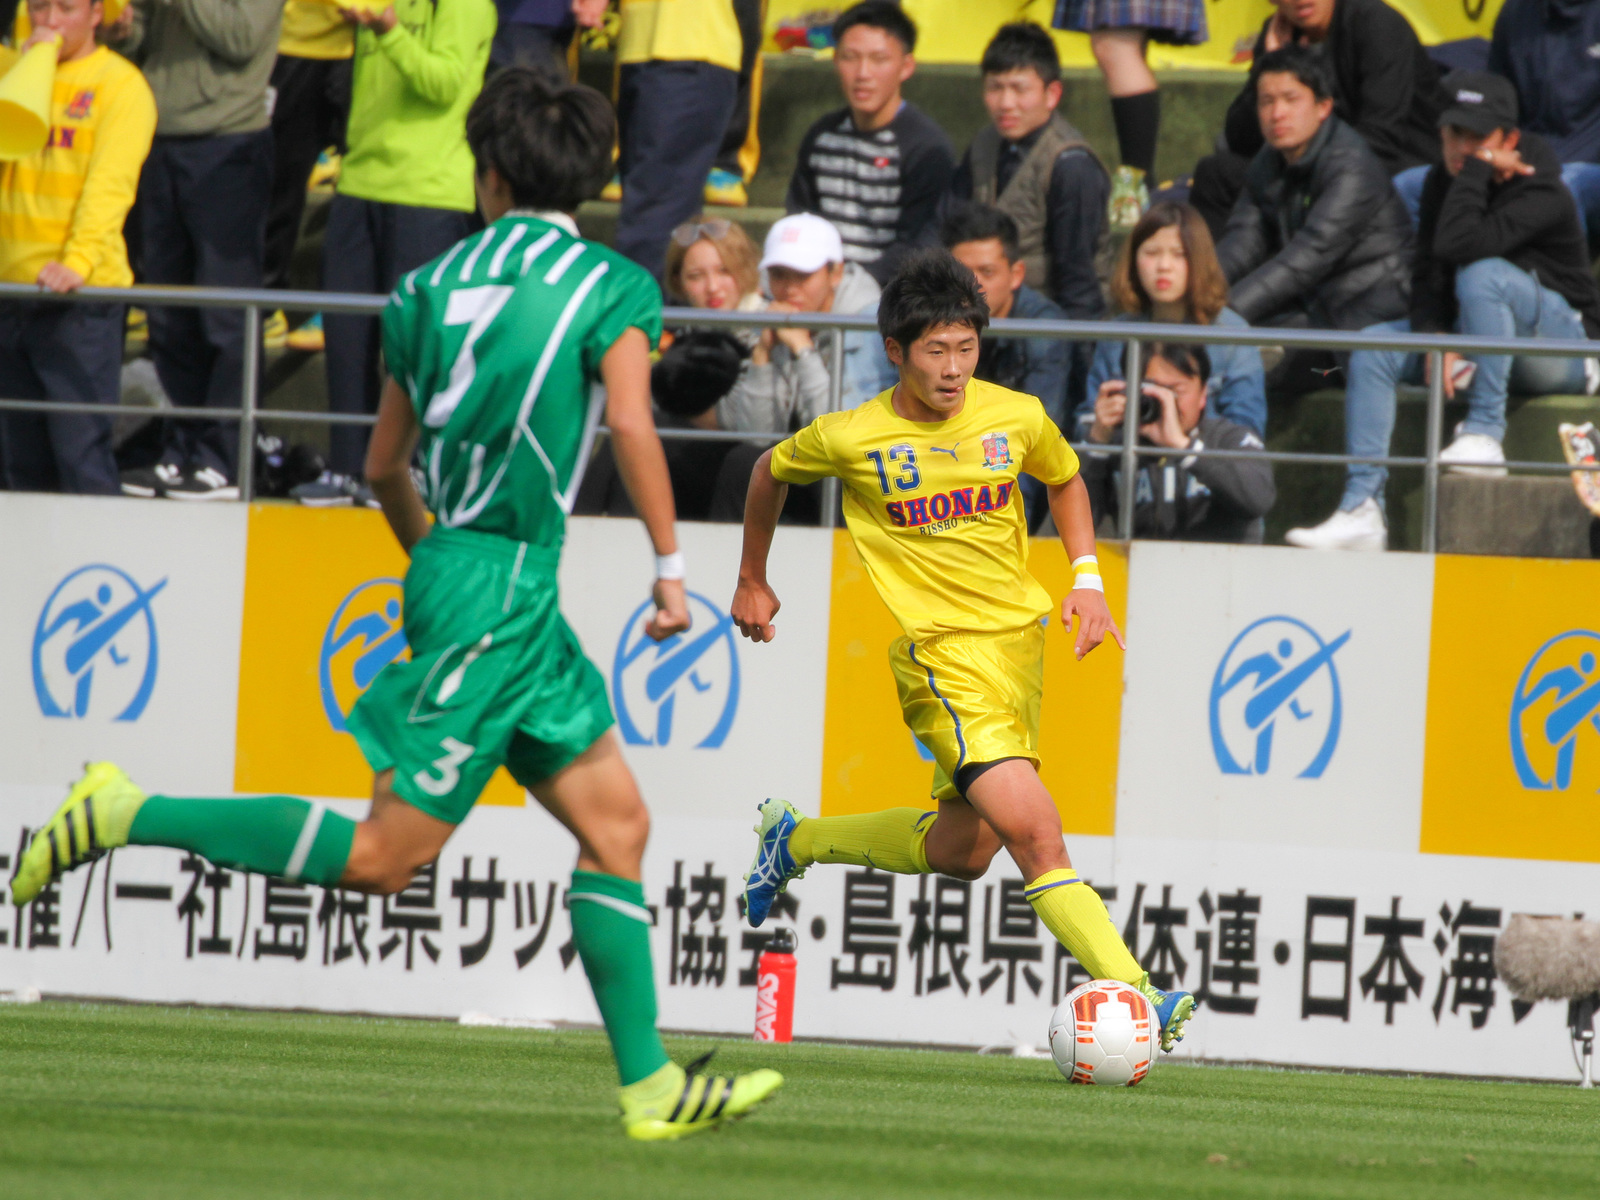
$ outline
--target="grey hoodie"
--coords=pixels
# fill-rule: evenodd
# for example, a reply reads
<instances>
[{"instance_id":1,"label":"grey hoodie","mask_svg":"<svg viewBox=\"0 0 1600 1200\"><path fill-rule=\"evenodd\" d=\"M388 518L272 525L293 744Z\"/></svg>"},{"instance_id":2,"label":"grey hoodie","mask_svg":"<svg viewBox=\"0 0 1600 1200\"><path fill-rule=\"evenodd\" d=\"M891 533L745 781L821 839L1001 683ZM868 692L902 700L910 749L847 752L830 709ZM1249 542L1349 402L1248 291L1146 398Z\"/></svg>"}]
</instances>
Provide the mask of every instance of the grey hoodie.
<instances>
[{"instance_id":1,"label":"grey hoodie","mask_svg":"<svg viewBox=\"0 0 1600 1200\"><path fill-rule=\"evenodd\" d=\"M828 364L835 331L820 330L814 337L812 349L797 357L781 341L774 344L768 365L747 364L732 391L717 404L718 425L727 430L771 432L780 436L804 426L828 410L829 379ZM846 333L844 343L844 376L840 407L847 410L867 401L895 383L899 377L886 358L878 333ZM857 263L847 263L831 311L840 314L876 314L880 292L877 282Z\"/></svg>"},{"instance_id":2,"label":"grey hoodie","mask_svg":"<svg viewBox=\"0 0 1600 1200\"><path fill-rule=\"evenodd\" d=\"M141 67L154 95L158 109L157 136L193 136L250 133L266 127L271 119L266 92L276 56L283 0L135 0L135 18L129 37L112 46L131 57Z\"/></svg>"}]
</instances>

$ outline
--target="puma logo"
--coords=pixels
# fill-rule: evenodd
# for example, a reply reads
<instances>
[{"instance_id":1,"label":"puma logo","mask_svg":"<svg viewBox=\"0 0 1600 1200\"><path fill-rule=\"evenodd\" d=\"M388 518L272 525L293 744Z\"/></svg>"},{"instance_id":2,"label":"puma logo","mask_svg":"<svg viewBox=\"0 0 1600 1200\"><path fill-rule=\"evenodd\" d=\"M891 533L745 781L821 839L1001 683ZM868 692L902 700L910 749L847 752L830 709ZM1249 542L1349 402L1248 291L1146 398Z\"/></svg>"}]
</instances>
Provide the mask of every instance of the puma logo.
<instances>
[{"instance_id":1,"label":"puma logo","mask_svg":"<svg viewBox=\"0 0 1600 1200\"><path fill-rule=\"evenodd\" d=\"M952 448L946 448L935 446L930 446L930 452L946 453L954 460L959 461L957 453L960 443L956 442Z\"/></svg>"}]
</instances>

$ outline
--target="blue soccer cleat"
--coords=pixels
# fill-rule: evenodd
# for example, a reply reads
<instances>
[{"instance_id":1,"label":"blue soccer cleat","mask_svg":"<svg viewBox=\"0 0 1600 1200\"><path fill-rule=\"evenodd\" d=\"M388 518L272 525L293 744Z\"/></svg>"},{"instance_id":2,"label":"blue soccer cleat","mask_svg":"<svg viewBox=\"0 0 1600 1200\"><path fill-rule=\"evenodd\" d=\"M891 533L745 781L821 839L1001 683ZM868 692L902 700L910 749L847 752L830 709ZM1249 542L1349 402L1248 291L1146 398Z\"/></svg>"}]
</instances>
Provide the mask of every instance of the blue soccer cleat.
<instances>
[{"instance_id":1,"label":"blue soccer cleat","mask_svg":"<svg viewBox=\"0 0 1600 1200\"><path fill-rule=\"evenodd\" d=\"M765 920L777 896L784 891L788 883L804 874L804 869L797 866L789 849L789 838L804 816L785 800L769 799L758 806L760 820L754 830L759 836L758 850L750 870L745 878L746 915L751 927L759 927Z\"/></svg>"},{"instance_id":2,"label":"blue soccer cleat","mask_svg":"<svg viewBox=\"0 0 1600 1200\"><path fill-rule=\"evenodd\" d=\"M1161 1030L1161 1050L1169 1052L1183 1037L1183 1029L1195 1010L1195 1000L1192 994L1184 991L1164 991L1151 985L1147 976L1139 989L1149 1002L1155 1014Z\"/></svg>"}]
</instances>

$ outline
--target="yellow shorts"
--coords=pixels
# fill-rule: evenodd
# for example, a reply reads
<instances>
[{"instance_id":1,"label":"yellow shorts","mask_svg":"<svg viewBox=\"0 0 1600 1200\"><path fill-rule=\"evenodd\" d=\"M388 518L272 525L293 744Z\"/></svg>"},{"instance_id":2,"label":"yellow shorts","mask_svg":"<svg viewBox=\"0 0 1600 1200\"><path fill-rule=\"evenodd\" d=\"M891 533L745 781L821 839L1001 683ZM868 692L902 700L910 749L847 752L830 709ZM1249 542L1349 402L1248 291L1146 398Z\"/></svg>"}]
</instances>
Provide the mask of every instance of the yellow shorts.
<instances>
[{"instance_id":1,"label":"yellow shorts","mask_svg":"<svg viewBox=\"0 0 1600 1200\"><path fill-rule=\"evenodd\" d=\"M890 661L898 689L904 719L914 736L936 759L932 796L937 800L960 798L954 780L962 766L1014 757L1027 758L1038 767L1038 735L1043 676L1044 629L1036 625L996 634L945 634L917 644L902 636L890 646Z\"/></svg>"}]
</instances>

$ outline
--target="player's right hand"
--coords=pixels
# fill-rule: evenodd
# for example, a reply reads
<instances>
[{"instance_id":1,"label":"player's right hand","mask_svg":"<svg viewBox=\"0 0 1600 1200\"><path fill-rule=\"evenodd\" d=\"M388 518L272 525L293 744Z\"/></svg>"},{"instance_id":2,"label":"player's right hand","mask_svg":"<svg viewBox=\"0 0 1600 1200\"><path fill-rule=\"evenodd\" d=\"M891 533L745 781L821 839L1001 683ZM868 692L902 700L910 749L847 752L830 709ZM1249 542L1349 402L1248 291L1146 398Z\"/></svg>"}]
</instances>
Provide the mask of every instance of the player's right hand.
<instances>
[{"instance_id":1,"label":"player's right hand","mask_svg":"<svg viewBox=\"0 0 1600 1200\"><path fill-rule=\"evenodd\" d=\"M658 642L689 629L691 625L691 618L687 606L685 586L682 580L658 579L654 584L652 595L657 609L645 626L646 635Z\"/></svg>"},{"instance_id":2,"label":"player's right hand","mask_svg":"<svg viewBox=\"0 0 1600 1200\"><path fill-rule=\"evenodd\" d=\"M773 620L781 606L776 594L764 580L759 582L740 578L729 612L743 636L759 643L768 643L777 635Z\"/></svg>"}]
</instances>

